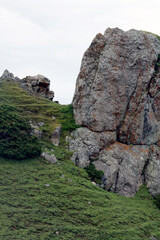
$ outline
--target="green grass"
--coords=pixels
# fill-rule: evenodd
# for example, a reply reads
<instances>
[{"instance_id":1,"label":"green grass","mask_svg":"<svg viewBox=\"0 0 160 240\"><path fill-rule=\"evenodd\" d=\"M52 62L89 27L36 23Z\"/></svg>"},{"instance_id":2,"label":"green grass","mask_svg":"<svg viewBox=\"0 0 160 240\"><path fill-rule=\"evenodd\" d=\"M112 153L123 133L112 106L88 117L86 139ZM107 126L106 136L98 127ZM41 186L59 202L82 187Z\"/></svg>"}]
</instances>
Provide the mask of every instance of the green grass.
<instances>
[{"instance_id":1,"label":"green grass","mask_svg":"<svg viewBox=\"0 0 160 240\"><path fill-rule=\"evenodd\" d=\"M72 106L70 105L62 105L58 104L39 96L39 97L29 94L25 91L19 87L19 84L12 81L0 81L0 105L3 104L11 106L15 108L26 120L30 120L34 122L44 122L45 124L41 129L43 135L42 139L45 142L49 142L49 138L57 126L62 126L62 138L69 134L69 132L77 127L74 120ZM62 143L64 144L64 140L61 140Z\"/></svg>"},{"instance_id":2,"label":"green grass","mask_svg":"<svg viewBox=\"0 0 160 240\"><path fill-rule=\"evenodd\" d=\"M82 239L87 240L146 240L153 236L160 240L160 211L158 208L157 199L153 199L149 194L145 186L142 186L137 194L134 198L127 198L111 193L105 191L93 185L90 180L85 170L77 167L69 160L71 153L66 150L65 136L77 127L73 119L72 105L63 106L52 102L43 98L31 96L24 91L16 84L12 82L0 82L0 105L5 104L9 106L13 106L25 119L38 122L42 121L46 124L42 129L43 135L42 144L54 152L58 160L57 164L52 164L40 158L18 161L10 159L0 158L0 239L5 240L57 240L61 239L68 240L78 240ZM49 137L52 131L59 125L62 125L62 135L59 147L53 146L49 141ZM56 117L53 121L53 116Z\"/></svg>"},{"instance_id":3,"label":"green grass","mask_svg":"<svg viewBox=\"0 0 160 240\"><path fill-rule=\"evenodd\" d=\"M87 173L82 169L77 167L69 160L60 160L55 164L51 164L40 158L36 159L22 161L8 160L0 158L0 239L7 240L36 240L59 239L70 240L75 239L98 240L117 239L130 240L149 239L150 235L160 239L160 212L154 203L152 197L148 194L147 189L143 186L134 198L127 198L111 193L105 191L93 185L88 179ZM51 184L47 188L46 184ZM59 235L55 234L58 230Z\"/></svg>"}]
</instances>

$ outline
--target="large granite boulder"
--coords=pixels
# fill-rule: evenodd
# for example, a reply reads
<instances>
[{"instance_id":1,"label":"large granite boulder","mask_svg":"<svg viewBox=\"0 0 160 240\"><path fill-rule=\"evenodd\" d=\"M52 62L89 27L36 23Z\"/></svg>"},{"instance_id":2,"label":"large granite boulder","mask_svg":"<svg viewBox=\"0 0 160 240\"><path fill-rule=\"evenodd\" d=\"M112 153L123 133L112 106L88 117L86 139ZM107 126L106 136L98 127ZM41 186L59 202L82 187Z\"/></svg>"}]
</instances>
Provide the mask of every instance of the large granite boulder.
<instances>
[{"instance_id":1,"label":"large granite boulder","mask_svg":"<svg viewBox=\"0 0 160 240\"><path fill-rule=\"evenodd\" d=\"M153 75L156 61L160 52L160 43L156 37L150 34L143 33L142 31L131 30L127 32L117 29L107 29L104 35L98 34L93 41L88 49L85 53L83 58L80 72L77 80L75 94L73 100L73 105L75 117L77 124L87 127L92 130L101 132L104 131L116 131L123 122L126 116L126 112L131 112L131 114L136 110L144 94L148 89L149 84Z\"/></svg>"},{"instance_id":2,"label":"large granite boulder","mask_svg":"<svg viewBox=\"0 0 160 240\"><path fill-rule=\"evenodd\" d=\"M127 196L133 196L143 182L147 183L150 193L154 195L159 194L160 188L160 181L158 177L160 166L158 158L160 142L160 42L154 35L140 31L132 30L125 32L117 28L113 29L108 28L103 35L99 34L95 37L90 46L85 53L83 57L80 72L77 79L75 92L73 100L73 106L76 123L92 131L92 135L97 136L103 136L105 132L115 134L114 141L105 141L98 137L96 139L99 150L98 155L98 159L95 163L96 168L102 170L106 179L105 186L106 189ZM83 136L79 142L79 147L84 140ZM89 154L87 165L92 160ZM156 148L157 154L150 147ZM153 185L159 184L157 188ZM90 148L86 147L85 152ZM78 156L76 162L79 163Z\"/></svg>"}]
</instances>

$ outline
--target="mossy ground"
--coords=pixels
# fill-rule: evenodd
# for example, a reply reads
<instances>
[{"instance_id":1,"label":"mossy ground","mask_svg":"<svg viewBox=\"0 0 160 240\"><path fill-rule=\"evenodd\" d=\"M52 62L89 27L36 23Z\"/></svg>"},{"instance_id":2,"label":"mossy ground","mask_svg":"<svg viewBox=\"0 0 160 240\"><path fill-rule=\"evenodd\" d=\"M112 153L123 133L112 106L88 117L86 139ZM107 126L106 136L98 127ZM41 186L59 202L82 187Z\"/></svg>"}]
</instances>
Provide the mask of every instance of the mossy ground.
<instances>
[{"instance_id":1,"label":"mossy ground","mask_svg":"<svg viewBox=\"0 0 160 240\"><path fill-rule=\"evenodd\" d=\"M73 117L71 106L62 106L42 98L36 98L21 90L18 85L11 82L0 84L0 103L14 106L27 120L43 121L47 127L44 131L46 134L42 140L46 146L53 150L58 160L57 164L52 164L46 161L42 158L38 158L19 161L0 158L0 239L5 240L56 240L60 239L69 240L75 239L94 240L130 240L149 239L153 236L160 240L160 211L144 185L134 198L127 198L111 193L105 191L93 185L89 179L85 170L77 167L69 160L70 153L65 148L65 135L69 134L70 130L76 128ZM48 139L51 131L59 124L62 124L62 135L60 147L54 147L50 144ZM55 115L55 120L52 119Z\"/></svg>"}]
</instances>

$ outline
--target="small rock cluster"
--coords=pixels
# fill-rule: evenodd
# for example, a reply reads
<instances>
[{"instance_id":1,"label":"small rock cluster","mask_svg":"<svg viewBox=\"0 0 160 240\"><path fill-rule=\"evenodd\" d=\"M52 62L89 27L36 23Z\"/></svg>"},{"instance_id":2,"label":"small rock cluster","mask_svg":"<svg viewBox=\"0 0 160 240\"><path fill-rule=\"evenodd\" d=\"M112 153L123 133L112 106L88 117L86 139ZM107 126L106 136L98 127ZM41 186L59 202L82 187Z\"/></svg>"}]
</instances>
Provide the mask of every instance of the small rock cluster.
<instances>
[{"instance_id":1,"label":"small rock cluster","mask_svg":"<svg viewBox=\"0 0 160 240\"><path fill-rule=\"evenodd\" d=\"M37 76L28 76L21 81L20 86L24 89L32 93L34 93L44 97L52 101L54 97L54 92L49 90L50 84L50 80L42 75L38 74Z\"/></svg>"},{"instance_id":2,"label":"small rock cluster","mask_svg":"<svg viewBox=\"0 0 160 240\"><path fill-rule=\"evenodd\" d=\"M57 159L55 155L53 154L55 153L51 153L47 151L45 153L44 151L41 155L41 157L42 157L46 160L54 164L55 163L57 162Z\"/></svg>"},{"instance_id":3,"label":"small rock cluster","mask_svg":"<svg viewBox=\"0 0 160 240\"><path fill-rule=\"evenodd\" d=\"M50 91L50 80L44 76L39 74L35 76L28 76L22 79L17 78L19 77L14 77L14 75L7 70L5 70L0 79L1 80L12 80L20 83L21 88L29 92L30 93L42 96L52 101L54 97L54 92L52 91Z\"/></svg>"},{"instance_id":4,"label":"small rock cluster","mask_svg":"<svg viewBox=\"0 0 160 240\"><path fill-rule=\"evenodd\" d=\"M32 134L38 138L39 139L41 139L43 135L43 128L45 125L45 123L43 122L39 122L31 121L30 119L29 123L32 129L31 134ZM62 126L57 126L59 127L56 127L54 131L51 133L50 140L53 145L58 146L60 141L61 127Z\"/></svg>"},{"instance_id":5,"label":"small rock cluster","mask_svg":"<svg viewBox=\"0 0 160 240\"><path fill-rule=\"evenodd\" d=\"M41 139L42 135L42 131L41 131L40 127L43 127L44 126L44 122L39 122L37 123L30 120L29 123L32 129L32 132L31 133L37 137L39 139Z\"/></svg>"},{"instance_id":6,"label":"small rock cluster","mask_svg":"<svg viewBox=\"0 0 160 240\"><path fill-rule=\"evenodd\" d=\"M0 80L9 81L19 82L21 88L32 94L39 95L48 99L52 101L54 96L54 92L49 90L50 88L50 80L47 78L41 75L33 76L27 76L26 78L20 79L18 77L14 77L14 75L7 70L6 69L0 78ZM43 122L39 122L31 121L30 119L29 123L32 129L32 134L36 136L39 139L41 139L43 134L43 126L46 124ZM61 126L58 126L53 132L50 137L52 144L58 146L59 144L61 130ZM53 117L53 122L55 119L55 117Z\"/></svg>"},{"instance_id":7,"label":"small rock cluster","mask_svg":"<svg viewBox=\"0 0 160 240\"><path fill-rule=\"evenodd\" d=\"M126 196L134 196L138 189L143 183L147 184L149 191L152 195L160 194L160 41L153 35L140 31L132 30L125 32L117 28L113 29L108 28L103 35L99 34L95 37L90 46L84 54L80 71L77 79L76 88L73 100L74 115L77 124L83 127L74 132L70 140L70 150L74 151L72 159L77 166L86 167L93 160L97 169L104 171L104 189L119 193Z\"/></svg>"}]
</instances>

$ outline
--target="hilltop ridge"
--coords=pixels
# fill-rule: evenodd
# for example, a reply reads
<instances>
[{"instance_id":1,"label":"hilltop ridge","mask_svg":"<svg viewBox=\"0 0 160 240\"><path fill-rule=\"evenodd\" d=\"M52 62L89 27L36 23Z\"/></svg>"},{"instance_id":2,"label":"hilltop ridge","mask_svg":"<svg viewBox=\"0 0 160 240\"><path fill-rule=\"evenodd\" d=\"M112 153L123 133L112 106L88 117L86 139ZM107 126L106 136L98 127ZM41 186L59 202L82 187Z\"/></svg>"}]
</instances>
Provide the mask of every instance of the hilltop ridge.
<instances>
[{"instance_id":1,"label":"hilltop ridge","mask_svg":"<svg viewBox=\"0 0 160 240\"><path fill-rule=\"evenodd\" d=\"M0 78L0 80L5 80L7 81L12 80L12 81L20 83L20 87L30 93L42 96L50 100L53 100L54 96L54 92L52 91L50 91L50 80L44 76L39 74L35 76L26 76L25 78L21 79L18 77L14 77L14 74L9 72L7 69L6 69Z\"/></svg>"}]
</instances>

